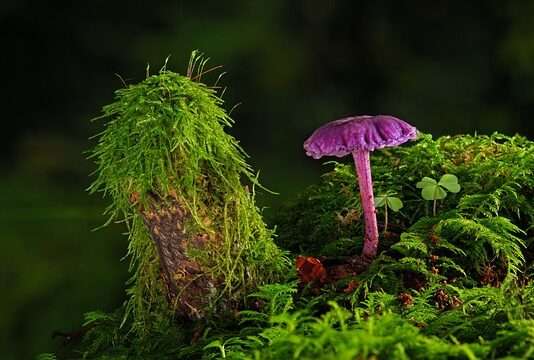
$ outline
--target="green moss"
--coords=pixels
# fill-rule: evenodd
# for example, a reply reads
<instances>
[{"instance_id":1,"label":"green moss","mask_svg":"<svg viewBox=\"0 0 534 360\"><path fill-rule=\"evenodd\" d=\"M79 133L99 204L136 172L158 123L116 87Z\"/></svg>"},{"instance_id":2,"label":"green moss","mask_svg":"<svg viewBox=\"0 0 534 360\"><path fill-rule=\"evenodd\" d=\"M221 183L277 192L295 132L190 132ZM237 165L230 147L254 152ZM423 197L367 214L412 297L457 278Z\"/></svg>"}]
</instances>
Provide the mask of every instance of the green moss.
<instances>
[{"instance_id":1,"label":"green moss","mask_svg":"<svg viewBox=\"0 0 534 360\"><path fill-rule=\"evenodd\" d=\"M490 136L471 136L443 137L435 141L426 135L414 144L373 154L373 170L377 191L395 191L405 204L401 211L390 214L390 225L388 235L382 235L379 255L365 272L346 279L336 286L324 286L321 291L300 287L298 281L260 285L259 290L249 296L249 307L240 312L239 323L231 322L223 326L207 327L194 344L188 341L191 335L186 328L173 326L156 329L147 337L119 341L121 314L94 313L87 319L98 326L90 331L88 355L101 358L268 359L294 358L305 359L348 359L361 358L394 359L476 359L531 358L534 353L534 293L532 244L534 144L519 136L509 137L496 134ZM320 183L311 187L285 206L278 220L278 244L296 253L343 255L359 252L363 227L358 194L352 166L334 163L334 170L324 175ZM458 175L462 190L439 201L436 216L415 185L424 175L437 178L446 173ZM340 291L352 279L357 285L353 291Z\"/></svg>"},{"instance_id":2,"label":"green moss","mask_svg":"<svg viewBox=\"0 0 534 360\"><path fill-rule=\"evenodd\" d=\"M391 345L404 351L392 353L380 343L372 344L372 354L380 358L499 358L509 356L528 358L534 354L531 329L534 310L532 297L534 208L534 143L518 135L510 137L495 133L490 136L476 136L466 135L434 139L424 134L415 144L376 152L371 158L375 193L396 192L405 205L400 211L390 214L388 232L381 235L378 255L367 271L353 278L358 285L354 292L348 294L326 288L316 300L312 313L321 319L323 310L316 305L333 299L352 313L361 315L379 328L383 320L399 322L394 327L411 333L410 338ZM277 220L278 244L296 254L313 255L345 255L359 252L362 245L363 221L353 166L332 162L333 170L325 174L321 182L312 186L284 206ZM462 190L439 201L436 216L432 215L432 203L425 200L415 184L426 176L438 178L447 173L457 175ZM297 343L307 341L312 348L318 344L324 349L328 348L340 359L354 356L344 350L342 339L337 338L344 329L333 326L335 334L328 335L328 341L336 342L342 348L332 349L305 331L303 325L301 336L307 337L287 346L294 353L300 349ZM358 356L369 356L368 350L360 348ZM355 323L347 328L355 331L361 327ZM382 209L378 209L379 224L383 217ZM417 331L407 328L407 323L417 327ZM262 352L277 348L269 345ZM303 305L294 312L303 312ZM369 334L361 335L366 338L373 337ZM356 341L351 348L360 346Z\"/></svg>"},{"instance_id":3,"label":"green moss","mask_svg":"<svg viewBox=\"0 0 534 360\"><path fill-rule=\"evenodd\" d=\"M92 155L98 163L97 178L90 189L111 195L110 219L127 222L132 275L128 304L111 314L96 312L87 314L86 358L113 359L284 359L288 358L311 359L476 359L527 358L534 356L534 251L534 144L523 137L465 135L434 139L424 134L413 144L374 152L371 159L375 193L396 193L404 205L400 211L390 213L388 231L380 235L379 255L362 274L350 274L338 284L325 285L320 289L300 286L281 251L272 243L272 231L266 228L254 203L254 187L259 185L238 142L223 131L232 121L221 108L222 102L209 87L192 80L191 69L186 77L165 70L117 92L117 102L104 108L104 117L110 119ZM238 318L221 311L197 328L175 322L160 285L157 255L137 206L150 206L156 193L161 199L177 193L193 216L187 228L222 234L220 244L190 254L206 265L215 260L212 276L225 278L220 296L241 301ZM353 166L332 162L333 168L320 181L283 206L276 220L278 246L295 254L343 256L360 253L364 231L361 206ZM457 176L461 189L438 200L435 215L432 202L425 200L416 184L425 176L438 179L446 173ZM132 204L132 193L139 197L139 204ZM243 181L250 183L251 193L242 185ZM379 224L383 219L382 209L378 209Z\"/></svg>"},{"instance_id":4,"label":"green moss","mask_svg":"<svg viewBox=\"0 0 534 360\"><path fill-rule=\"evenodd\" d=\"M404 255L428 256L431 252L437 256L441 252L449 254L467 271L481 274L484 266L490 264L503 269L506 274L514 274L525 267L525 248L532 243L534 218L534 144L521 136L508 137L500 134L489 136L474 136L468 135L438 138L435 142L429 135L422 135L415 144L374 152L371 161L376 194L394 190L402 200L405 206L398 212L390 214L390 233L380 238L379 251L393 250L405 247ZM358 252L362 244L363 224L357 186L352 164L333 163L334 169L323 176L323 182L311 187L294 200L285 205L275 222L278 228L277 244L296 253L315 255L329 254L334 244L342 244L346 254ZM447 173L456 175L462 187L461 191L438 201L437 216L432 216L431 203L423 199L415 184L425 176L437 178ZM382 210L378 209L379 224L383 216ZM351 247L346 239L352 239Z\"/></svg>"},{"instance_id":5,"label":"green moss","mask_svg":"<svg viewBox=\"0 0 534 360\"><path fill-rule=\"evenodd\" d=\"M205 63L193 52L187 77L163 68L157 75L148 76L140 83L126 86L116 92L115 102L104 107L101 119L106 119L105 130L96 136L98 142L90 156L97 163L96 178L90 188L91 193L101 192L111 198L111 204L106 211L110 216L110 221L122 221L126 223L129 238L128 255L131 260L130 270L133 275L129 283L129 298L126 308L127 321L137 333L145 337L156 324L170 324L173 320L172 312L167 305L159 278L159 259L139 211L140 207L155 206L154 197L165 199L172 195L180 200L181 204L192 215L186 226L189 233L204 232L217 235L219 240L202 250L192 250L188 255L204 265L212 279L223 279L223 289L219 289L218 298L232 299L238 304L244 301L244 296L259 285L279 279L287 271L288 261L272 241L272 231L266 227L254 202L254 186L260 186L254 173L246 161L246 155L235 139L224 131L232 125L232 120L222 108L223 102L211 88L197 81L202 73Z\"/></svg>"}]
</instances>

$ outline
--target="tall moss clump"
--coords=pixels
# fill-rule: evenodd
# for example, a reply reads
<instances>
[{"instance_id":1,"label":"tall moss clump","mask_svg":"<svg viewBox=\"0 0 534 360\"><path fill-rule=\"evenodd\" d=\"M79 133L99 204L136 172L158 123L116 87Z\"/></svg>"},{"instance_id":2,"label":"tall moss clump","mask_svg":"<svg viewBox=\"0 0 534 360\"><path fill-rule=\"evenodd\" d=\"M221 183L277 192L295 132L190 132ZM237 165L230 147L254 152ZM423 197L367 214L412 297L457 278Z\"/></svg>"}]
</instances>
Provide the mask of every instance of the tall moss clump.
<instances>
[{"instance_id":1,"label":"tall moss clump","mask_svg":"<svg viewBox=\"0 0 534 360\"><path fill-rule=\"evenodd\" d=\"M229 313L242 305L248 293L259 285L276 280L287 270L288 262L272 241L272 231L266 227L254 202L254 187L258 185L257 179L246 161L246 155L235 139L224 131L232 125L232 120L222 107L223 102L213 89L199 82L205 62L193 53L186 77L163 68L158 75L149 76L143 81L116 91L115 102L104 107L101 119L107 119L104 131L97 135L98 142L90 155L97 163L96 178L90 188L91 193L100 192L111 197L111 204L106 211L112 221L125 221L128 230L131 279L129 285L125 316L139 335L146 334L155 326L171 322L176 316L193 320L213 318L213 314ZM242 185L242 181L249 181L249 186Z\"/></svg>"}]
</instances>

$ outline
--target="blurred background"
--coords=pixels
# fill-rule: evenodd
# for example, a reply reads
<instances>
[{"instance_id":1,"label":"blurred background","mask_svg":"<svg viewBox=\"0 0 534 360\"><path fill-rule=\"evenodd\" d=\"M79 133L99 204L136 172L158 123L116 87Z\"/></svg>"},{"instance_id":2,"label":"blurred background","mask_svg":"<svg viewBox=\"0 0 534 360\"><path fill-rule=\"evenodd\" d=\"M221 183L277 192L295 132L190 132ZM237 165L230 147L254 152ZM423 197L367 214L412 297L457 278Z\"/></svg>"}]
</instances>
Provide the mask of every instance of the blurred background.
<instances>
[{"instance_id":1,"label":"blurred background","mask_svg":"<svg viewBox=\"0 0 534 360\"><path fill-rule=\"evenodd\" d=\"M125 228L119 223L97 231L91 231L106 221L102 213L109 200L86 194L94 167L84 154L95 142L87 139L102 130L102 122L89 120L99 115L101 107L113 101L114 91L124 85L118 75L127 83L137 83L145 78L147 63L156 74L169 54L168 69L184 74L191 51L199 48L210 60L207 67L222 65L225 106L236 122L230 133L240 140L263 184L280 195L259 194L257 200L268 218L282 202L317 180L328 167L306 156L301 145L316 127L330 120L355 114L391 114L406 120L423 132L438 135L465 133L521 133L530 138L534 137L534 1L349 1L225 0L141 2L137 1L35 2L20 0L0 3L2 95L0 181L0 359L29 359L42 352L68 353L72 346L63 347L61 338L51 339L54 331L71 332L81 328L84 312L98 309L110 312L123 302L127 269ZM207 85L216 82L216 73L204 76Z\"/></svg>"}]
</instances>

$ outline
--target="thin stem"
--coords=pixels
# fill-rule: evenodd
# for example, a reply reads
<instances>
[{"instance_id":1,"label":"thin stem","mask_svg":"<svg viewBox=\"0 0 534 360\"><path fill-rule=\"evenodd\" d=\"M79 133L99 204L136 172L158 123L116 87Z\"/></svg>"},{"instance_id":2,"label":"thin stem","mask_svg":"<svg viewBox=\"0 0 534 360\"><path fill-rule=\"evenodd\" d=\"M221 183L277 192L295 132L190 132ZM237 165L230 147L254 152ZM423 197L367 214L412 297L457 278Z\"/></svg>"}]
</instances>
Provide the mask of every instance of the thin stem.
<instances>
[{"instance_id":1,"label":"thin stem","mask_svg":"<svg viewBox=\"0 0 534 360\"><path fill-rule=\"evenodd\" d=\"M369 151L365 150L354 150L352 153L354 160L358 181L364 216L365 226L364 246L363 248L362 255L372 257L376 256L379 236L374 201L370 164Z\"/></svg>"},{"instance_id":2,"label":"thin stem","mask_svg":"<svg viewBox=\"0 0 534 360\"><path fill-rule=\"evenodd\" d=\"M387 201L384 206L385 210L384 219L384 226L383 233L385 233L387 232L388 220L388 208Z\"/></svg>"},{"instance_id":3,"label":"thin stem","mask_svg":"<svg viewBox=\"0 0 534 360\"><path fill-rule=\"evenodd\" d=\"M433 216L437 215L436 214L436 207L437 199L434 199L433 204Z\"/></svg>"}]
</instances>

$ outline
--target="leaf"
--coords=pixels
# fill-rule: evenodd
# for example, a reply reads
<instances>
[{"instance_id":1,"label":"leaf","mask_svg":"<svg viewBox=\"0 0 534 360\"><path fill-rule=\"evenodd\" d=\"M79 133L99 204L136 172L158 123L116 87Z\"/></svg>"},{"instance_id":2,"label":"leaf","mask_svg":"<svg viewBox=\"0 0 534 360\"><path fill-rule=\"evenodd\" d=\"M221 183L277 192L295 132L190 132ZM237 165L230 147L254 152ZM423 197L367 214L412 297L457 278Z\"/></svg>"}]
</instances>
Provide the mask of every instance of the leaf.
<instances>
[{"instance_id":1,"label":"leaf","mask_svg":"<svg viewBox=\"0 0 534 360\"><path fill-rule=\"evenodd\" d=\"M439 185L435 184L431 186L427 186L422 189L422 197L426 200L440 200L446 197L447 195L446 191L442 189Z\"/></svg>"},{"instance_id":2,"label":"leaf","mask_svg":"<svg viewBox=\"0 0 534 360\"><path fill-rule=\"evenodd\" d=\"M460 191L460 186L458 183L458 179L455 175L449 174L445 174L440 179L439 183L435 180L431 178L427 177L423 177L421 181L416 184L416 187L422 189L422 197L426 200L440 200L446 197L447 193L444 188L448 190L453 193L456 193Z\"/></svg>"},{"instance_id":3,"label":"leaf","mask_svg":"<svg viewBox=\"0 0 534 360\"><path fill-rule=\"evenodd\" d=\"M306 284L312 282L316 284L324 283L327 279L327 275L325 270L322 264L318 259L311 257L299 256L296 260L296 266L298 270L298 276L302 284Z\"/></svg>"},{"instance_id":4,"label":"leaf","mask_svg":"<svg viewBox=\"0 0 534 360\"><path fill-rule=\"evenodd\" d=\"M427 177L423 177L423 179L419 182L416 185L417 188L424 188L429 186L433 186L437 184L437 181L431 178Z\"/></svg>"},{"instance_id":5,"label":"leaf","mask_svg":"<svg viewBox=\"0 0 534 360\"><path fill-rule=\"evenodd\" d=\"M428 254L428 248L423 238L418 234L410 232L403 232L400 237L400 241L390 247L398 251L405 256L409 256L413 251L417 251L423 254Z\"/></svg>"},{"instance_id":6,"label":"leaf","mask_svg":"<svg viewBox=\"0 0 534 360\"><path fill-rule=\"evenodd\" d=\"M393 193L381 194L376 196L374 200L375 200L375 207L377 208L386 205L392 210L396 212L400 210L403 206L403 204L400 198L391 195L395 195L397 193L391 192Z\"/></svg>"},{"instance_id":7,"label":"leaf","mask_svg":"<svg viewBox=\"0 0 534 360\"><path fill-rule=\"evenodd\" d=\"M445 188L450 191L450 192L455 193L459 192L461 187L458 183L458 178L454 175L450 174L446 174L441 177L441 178L438 184L439 185Z\"/></svg>"},{"instance_id":8,"label":"leaf","mask_svg":"<svg viewBox=\"0 0 534 360\"><path fill-rule=\"evenodd\" d=\"M375 207L380 207L385 205L386 201L387 196L383 195L384 196L380 195L381 196L376 196L374 200L375 204Z\"/></svg>"},{"instance_id":9,"label":"leaf","mask_svg":"<svg viewBox=\"0 0 534 360\"><path fill-rule=\"evenodd\" d=\"M392 210L396 212L400 210L403 206L403 204L401 200L399 198L395 197L388 197L387 200L388 207Z\"/></svg>"},{"instance_id":10,"label":"leaf","mask_svg":"<svg viewBox=\"0 0 534 360\"><path fill-rule=\"evenodd\" d=\"M209 345L204 346L203 350L205 350L211 348L222 348L223 346L220 340L215 340L208 344Z\"/></svg>"}]
</instances>

